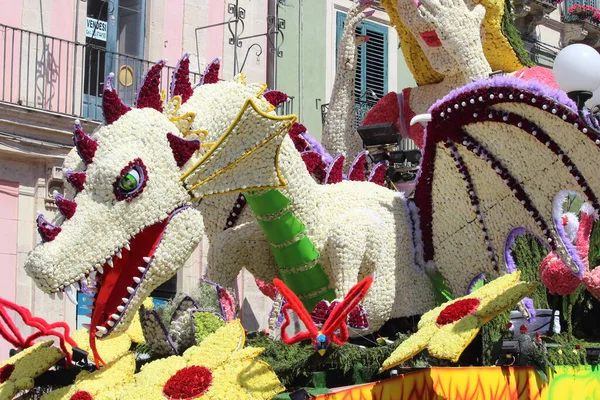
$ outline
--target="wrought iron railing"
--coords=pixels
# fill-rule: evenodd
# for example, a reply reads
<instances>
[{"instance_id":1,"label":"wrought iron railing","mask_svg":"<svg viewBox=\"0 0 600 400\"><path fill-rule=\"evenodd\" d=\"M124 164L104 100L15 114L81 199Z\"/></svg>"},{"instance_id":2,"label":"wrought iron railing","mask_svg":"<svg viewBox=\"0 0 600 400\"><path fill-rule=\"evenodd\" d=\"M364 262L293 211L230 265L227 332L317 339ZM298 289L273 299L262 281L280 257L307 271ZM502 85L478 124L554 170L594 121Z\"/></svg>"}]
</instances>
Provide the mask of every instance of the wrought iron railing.
<instances>
[{"instance_id":1,"label":"wrought iron railing","mask_svg":"<svg viewBox=\"0 0 600 400\"><path fill-rule=\"evenodd\" d=\"M359 127L369 111L375 104L375 102L367 101L355 101L355 127ZM324 124L329 108L329 103L321 104L321 110L322 124Z\"/></svg>"},{"instance_id":2,"label":"wrought iron railing","mask_svg":"<svg viewBox=\"0 0 600 400\"><path fill-rule=\"evenodd\" d=\"M31 108L96 120L102 120L101 104L104 81L109 72L115 72L115 86L122 100L129 106L133 103L144 73L154 64L153 62L114 52L89 44L83 44L4 25L0 24L0 101L17 104ZM161 89L168 89L174 67L166 67L161 80ZM193 73L189 76L193 84L199 82L200 74Z\"/></svg>"}]
</instances>

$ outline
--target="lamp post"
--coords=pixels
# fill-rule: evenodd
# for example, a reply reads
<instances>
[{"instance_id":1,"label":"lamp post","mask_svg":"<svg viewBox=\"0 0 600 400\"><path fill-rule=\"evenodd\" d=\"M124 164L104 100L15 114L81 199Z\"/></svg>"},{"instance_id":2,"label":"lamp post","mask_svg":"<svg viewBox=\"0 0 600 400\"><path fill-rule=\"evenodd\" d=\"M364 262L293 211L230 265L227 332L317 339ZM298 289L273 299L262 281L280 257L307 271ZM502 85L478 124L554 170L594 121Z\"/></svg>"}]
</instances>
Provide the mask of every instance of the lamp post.
<instances>
[{"instance_id":1,"label":"lamp post","mask_svg":"<svg viewBox=\"0 0 600 400\"><path fill-rule=\"evenodd\" d=\"M553 70L555 79L558 84L576 104L580 117L593 132L600 137L600 126L597 119L593 114L593 110L600 102L600 54L593 48L584 44L575 44L566 47L560 51L555 60Z\"/></svg>"}]
</instances>

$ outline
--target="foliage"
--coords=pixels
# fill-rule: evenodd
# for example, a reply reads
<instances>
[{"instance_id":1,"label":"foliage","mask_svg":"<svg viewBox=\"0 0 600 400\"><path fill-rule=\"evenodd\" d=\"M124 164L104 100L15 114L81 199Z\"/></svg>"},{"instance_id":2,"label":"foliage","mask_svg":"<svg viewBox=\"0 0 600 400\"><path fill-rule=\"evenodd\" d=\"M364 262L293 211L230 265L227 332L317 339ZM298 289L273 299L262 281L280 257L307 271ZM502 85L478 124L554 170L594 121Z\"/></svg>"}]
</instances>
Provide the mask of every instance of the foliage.
<instances>
[{"instance_id":1,"label":"foliage","mask_svg":"<svg viewBox=\"0 0 600 400\"><path fill-rule=\"evenodd\" d=\"M194 322L194 330L196 343L201 343L204 339L207 336L226 324L224 320L215 314L208 312L197 312L193 314Z\"/></svg>"},{"instance_id":2,"label":"foliage","mask_svg":"<svg viewBox=\"0 0 600 400\"><path fill-rule=\"evenodd\" d=\"M199 286L188 294L182 293L178 293L175 297L164 304L156 308L156 310L161 320L166 326L170 326L171 319L176 309L184 297L189 296L198 304L200 308L207 311L220 313L221 312L219 303L215 288L214 286L203 282L200 282Z\"/></svg>"},{"instance_id":3,"label":"foliage","mask_svg":"<svg viewBox=\"0 0 600 400\"><path fill-rule=\"evenodd\" d=\"M586 352L585 348L589 345L584 341L576 338L566 333L560 333L562 334L553 335L548 337L544 337L544 340L547 344L547 358L551 364L556 365L573 365L571 366L585 364Z\"/></svg>"},{"instance_id":4,"label":"foliage","mask_svg":"<svg viewBox=\"0 0 600 400\"><path fill-rule=\"evenodd\" d=\"M501 28L504 35L507 39L520 62L527 67L531 67L535 65L533 61L530 58L523 44L520 33L515 26L513 20L514 16L511 1L504 1L504 12L501 23Z\"/></svg>"}]
</instances>

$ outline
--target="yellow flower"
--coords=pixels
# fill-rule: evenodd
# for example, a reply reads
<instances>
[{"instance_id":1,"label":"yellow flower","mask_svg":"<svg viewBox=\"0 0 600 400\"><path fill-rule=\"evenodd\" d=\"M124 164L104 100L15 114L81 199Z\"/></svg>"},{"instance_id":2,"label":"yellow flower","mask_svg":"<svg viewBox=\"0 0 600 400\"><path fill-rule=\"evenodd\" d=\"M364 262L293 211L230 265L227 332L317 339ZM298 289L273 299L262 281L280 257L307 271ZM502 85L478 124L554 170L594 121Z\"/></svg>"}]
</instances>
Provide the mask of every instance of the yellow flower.
<instances>
[{"instance_id":1,"label":"yellow flower","mask_svg":"<svg viewBox=\"0 0 600 400\"><path fill-rule=\"evenodd\" d=\"M18 392L22 390L30 389L34 387L34 379L42 374L64 357L63 351L53 346L53 341L42 341L22 351L5 361L0 361L0 394L0 400L10 400Z\"/></svg>"},{"instance_id":2,"label":"yellow flower","mask_svg":"<svg viewBox=\"0 0 600 400\"><path fill-rule=\"evenodd\" d=\"M448 302L424 314L418 324L418 331L401 344L384 362L381 370L389 369L413 357L427 347L430 354L437 358L446 359L456 362L464 350L476 336L482 326L498 315L505 311L536 288L537 284L519 282L521 272L517 272L500 277L468 295Z\"/></svg>"},{"instance_id":3,"label":"yellow flower","mask_svg":"<svg viewBox=\"0 0 600 400\"><path fill-rule=\"evenodd\" d=\"M140 315L137 311L134 317L129 326L125 332L130 338L132 342L137 344L141 344L145 343L145 340L140 320ZM154 309L153 297L149 297L144 300L143 305L146 310L150 310Z\"/></svg>"},{"instance_id":4,"label":"yellow flower","mask_svg":"<svg viewBox=\"0 0 600 400\"><path fill-rule=\"evenodd\" d=\"M135 377L135 381L122 387L115 396L133 400L170 398L177 399L270 399L285 389L267 363L254 359L264 350L250 347L244 348L245 336L244 330L239 321L234 320L207 337L200 345L189 348L182 356L173 356L146 364Z\"/></svg>"},{"instance_id":5,"label":"yellow flower","mask_svg":"<svg viewBox=\"0 0 600 400\"><path fill-rule=\"evenodd\" d=\"M104 362L109 363L118 359L129 351L132 343L131 339L126 332L120 332L122 333L112 335L104 339L96 338L97 349L100 356ZM80 329L73 332L71 336L76 342L79 348L87 352L88 353L88 357L93 363L95 361L93 354L89 345L89 333L87 329Z\"/></svg>"},{"instance_id":6,"label":"yellow flower","mask_svg":"<svg viewBox=\"0 0 600 400\"><path fill-rule=\"evenodd\" d=\"M116 395L114 389L115 388L132 381L136 366L134 353L129 353L98 370L91 373L84 371L78 374L75 381L72 385L55 390L43 396L41 400L62 400L81 399L108 400L119 399Z\"/></svg>"}]
</instances>

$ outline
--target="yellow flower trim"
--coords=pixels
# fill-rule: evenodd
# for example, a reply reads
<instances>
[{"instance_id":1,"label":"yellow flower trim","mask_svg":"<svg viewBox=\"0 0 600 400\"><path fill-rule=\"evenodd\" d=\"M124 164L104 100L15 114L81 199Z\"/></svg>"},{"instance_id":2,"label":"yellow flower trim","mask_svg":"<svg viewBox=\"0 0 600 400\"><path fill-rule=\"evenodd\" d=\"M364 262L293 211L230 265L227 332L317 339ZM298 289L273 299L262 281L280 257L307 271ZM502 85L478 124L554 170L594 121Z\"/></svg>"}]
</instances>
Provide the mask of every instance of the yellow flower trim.
<instances>
[{"instance_id":1,"label":"yellow flower trim","mask_svg":"<svg viewBox=\"0 0 600 400\"><path fill-rule=\"evenodd\" d=\"M427 347L430 354L437 358L446 359L456 362L462 353L475 337L483 325L512 306L535 289L538 284L519 282L520 271L504 275L466 296L447 302L424 314L421 318L418 325L419 330L405 341L384 361L381 370L386 370L404 362L417 354ZM477 299L481 302L473 313L453 322L440 326L436 322L441 313L449 306L464 299Z\"/></svg>"},{"instance_id":2,"label":"yellow flower trim","mask_svg":"<svg viewBox=\"0 0 600 400\"><path fill-rule=\"evenodd\" d=\"M109 363L116 360L125 354L130 350L132 342L126 331L112 335L105 339L96 338L98 354L107 363ZM89 333L87 329L80 329L73 332L72 337L78 345L78 347L88 353L88 357L91 361L95 362L93 354L89 345Z\"/></svg>"},{"instance_id":3,"label":"yellow flower trim","mask_svg":"<svg viewBox=\"0 0 600 400\"><path fill-rule=\"evenodd\" d=\"M69 400L73 395L79 391L86 391L96 400L102 400L115 399L114 394L114 388L115 388L132 381L136 366L134 353L127 353L126 355L106 365L106 367L91 373L84 371L79 374L73 384L53 391L43 396L40 400Z\"/></svg>"},{"instance_id":4,"label":"yellow flower trim","mask_svg":"<svg viewBox=\"0 0 600 400\"><path fill-rule=\"evenodd\" d=\"M235 320L220 328L215 332L209 335L199 346L195 346L187 350L183 356L173 356L163 359L156 360L145 365L138 374L134 375L134 381L119 388L118 392L113 394L114 398L126 398L132 400L160 399L164 398L163 389L168 380L183 368L194 366L201 366L209 369L212 377L212 382L205 393L195 398L200 399L221 399L226 400L237 399L270 399L285 389L267 363L254 359L265 349L251 348L243 348L245 340L245 332L239 321Z\"/></svg>"},{"instance_id":5,"label":"yellow flower trim","mask_svg":"<svg viewBox=\"0 0 600 400\"><path fill-rule=\"evenodd\" d=\"M481 4L487 9L483 23L485 35L483 42L485 56L493 70L502 70L506 72L513 72L525 67L518 59L516 54L502 31L501 23L504 13L504 0L475 0L474 4ZM442 82L444 76L434 70L411 32L402 22L398 13L396 0L382 0L381 4L385 9L390 18L391 25L395 27L400 39L402 49L406 62L418 85L424 85Z\"/></svg>"},{"instance_id":6,"label":"yellow flower trim","mask_svg":"<svg viewBox=\"0 0 600 400\"><path fill-rule=\"evenodd\" d=\"M0 385L0 400L8 400L12 399L14 395L20 391L34 388L34 379L45 372L65 356L61 350L53 346L53 341L42 341L18 353L6 360L0 362L0 368L10 364L14 365L14 369L8 379Z\"/></svg>"}]
</instances>

